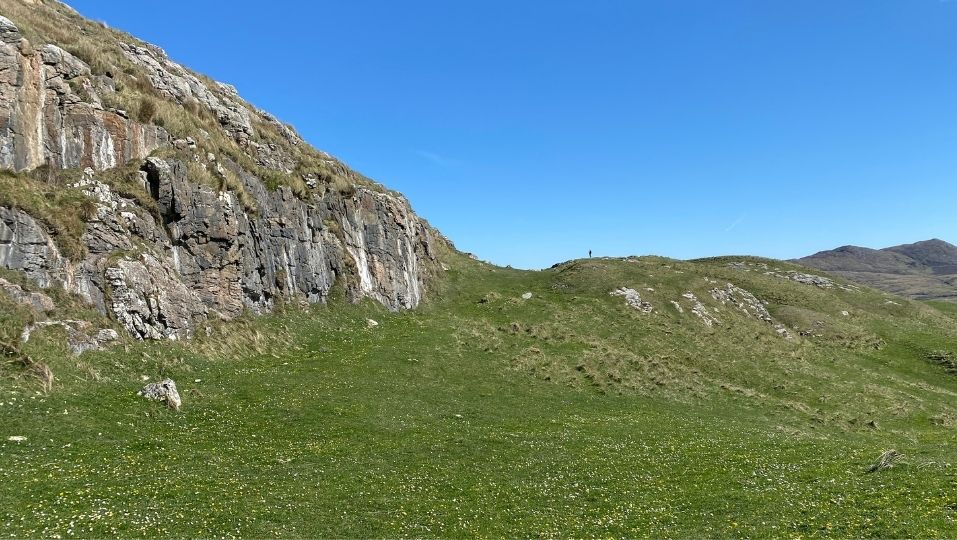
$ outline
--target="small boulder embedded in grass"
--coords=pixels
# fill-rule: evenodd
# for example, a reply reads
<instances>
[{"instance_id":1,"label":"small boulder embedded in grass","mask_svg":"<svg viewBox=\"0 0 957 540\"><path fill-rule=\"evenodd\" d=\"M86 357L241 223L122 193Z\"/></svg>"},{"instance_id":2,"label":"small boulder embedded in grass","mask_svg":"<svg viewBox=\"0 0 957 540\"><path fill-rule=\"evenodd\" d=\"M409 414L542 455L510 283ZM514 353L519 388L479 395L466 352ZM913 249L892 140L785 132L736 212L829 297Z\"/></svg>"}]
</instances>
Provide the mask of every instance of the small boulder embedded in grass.
<instances>
[{"instance_id":1,"label":"small boulder embedded in grass","mask_svg":"<svg viewBox=\"0 0 957 540\"><path fill-rule=\"evenodd\" d=\"M372 319L367 319L367 327L370 328L375 328L379 326L378 322Z\"/></svg>"},{"instance_id":2,"label":"small boulder embedded in grass","mask_svg":"<svg viewBox=\"0 0 957 540\"><path fill-rule=\"evenodd\" d=\"M533 297L533 293L529 292L527 292L521 295L522 299L527 300L531 299Z\"/></svg>"},{"instance_id":3,"label":"small boulder embedded in grass","mask_svg":"<svg viewBox=\"0 0 957 540\"><path fill-rule=\"evenodd\" d=\"M872 473L893 467L895 463L903 455L892 449L883 453L877 461L867 469L866 473Z\"/></svg>"},{"instance_id":4,"label":"small boulder embedded in grass","mask_svg":"<svg viewBox=\"0 0 957 540\"><path fill-rule=\"evenodd\" d=\"M162 381L155 383L150 383L137 393L139 395L149 400L165 402L172 409L178 411L181 407L181 399L176 387L176 383L171 378L167 378Z\"/></svg>"}]
</instances>

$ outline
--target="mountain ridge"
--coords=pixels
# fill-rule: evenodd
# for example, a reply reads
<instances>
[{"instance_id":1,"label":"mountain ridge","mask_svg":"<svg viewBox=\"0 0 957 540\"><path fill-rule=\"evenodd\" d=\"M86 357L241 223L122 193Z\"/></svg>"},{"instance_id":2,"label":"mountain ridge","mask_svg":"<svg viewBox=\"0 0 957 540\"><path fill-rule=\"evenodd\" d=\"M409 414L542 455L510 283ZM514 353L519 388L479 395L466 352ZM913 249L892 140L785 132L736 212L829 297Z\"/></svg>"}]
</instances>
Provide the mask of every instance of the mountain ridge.
<instances>
[{"instance_id":1,"label":"mountain ridge","mask_svg":"<svg viewBox=\"0 0 957 540\"><path fill-rule=\"evenodd\" d=\"M957 299L957 246L937 238L878 249L849 245L819 252L793 261L803 265L825 271L889 292L916 299L926 300Z\"/></svg>"}]
</instances>

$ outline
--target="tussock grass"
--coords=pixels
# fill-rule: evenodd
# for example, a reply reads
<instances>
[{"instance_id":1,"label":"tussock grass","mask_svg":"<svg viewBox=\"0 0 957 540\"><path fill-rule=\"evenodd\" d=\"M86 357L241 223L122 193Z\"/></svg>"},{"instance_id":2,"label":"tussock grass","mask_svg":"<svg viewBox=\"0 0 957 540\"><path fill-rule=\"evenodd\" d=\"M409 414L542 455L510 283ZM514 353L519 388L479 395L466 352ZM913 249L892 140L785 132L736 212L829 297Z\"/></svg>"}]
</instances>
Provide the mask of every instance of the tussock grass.
<instances>
[{"instance_id":1,"label":"tussock grass","mask_svg":"<svg viewBox=\"0 0 957 540\"><path fill-rule=\"evenodd\" d=\"M0 340L0 357L4 358L6 363L14 365L24 370L25 372L39 380L44 392L49 393L52 389L55 378L53 372L47 364L35 360L28 355L21 351L19 347L13 342Z\"/></svg>"}]
</instances>

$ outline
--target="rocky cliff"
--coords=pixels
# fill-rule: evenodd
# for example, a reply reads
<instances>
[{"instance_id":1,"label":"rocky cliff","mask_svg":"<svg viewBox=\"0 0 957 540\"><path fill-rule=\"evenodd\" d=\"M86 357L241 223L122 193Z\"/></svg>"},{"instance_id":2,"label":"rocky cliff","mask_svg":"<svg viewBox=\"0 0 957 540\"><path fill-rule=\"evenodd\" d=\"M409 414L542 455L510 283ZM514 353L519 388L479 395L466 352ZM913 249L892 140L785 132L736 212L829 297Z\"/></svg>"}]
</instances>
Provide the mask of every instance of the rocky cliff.
<instances>
[{"instance_id":1,"label":"rocky cliff","mask_svg":"<svg viewBox=\"0 0 957 540\"><path fill-rule=\"evenodd\" d=\"M0 167L17 170L32 169L45 164L58 168L92 167L98 171L114 167L131 159L144 157L167 141L168 136L162 127L134 122L121 110L104 107L99 94L114 91L112 78L104 76L93 77L89 66L53 43L34 46L22 36L15 24L5 17L0 19Z\"/></svg>"},{"instance_id":2,"label":"rocky cliff","mask_svg":"<svg viewBox=\"0 0 957 540\"><path fill-rule=\"evenodd\" d=\"M65 253L57 241L65 233L23 204L0 204L0 267L22 272L41 287L60 287L78 294L140 339L183 339L202 329L209 318L232 319L245 311L268 312L281 297L324 303L335 285L342 286L351 300L369 297L394 310L414 308L420 303L436 263L432 242L440 238L411 209L407 201L358 175L330 156L308 147L290 127L241 100L233 87L204 79L168 59L160 49L85 21L57 1L2 0L0 8L0 168L23 174L42 168L46 175L32 175L81 194L90 203L78 253ZM41 17L58 21L56 35L72 38L64 29L103 40L84 60L55 43L36 43L45 37ZM73 43L75 49L89 43L87 39ZM31 27L32 41L20 24Z\"/></svg>"}]
</instances>

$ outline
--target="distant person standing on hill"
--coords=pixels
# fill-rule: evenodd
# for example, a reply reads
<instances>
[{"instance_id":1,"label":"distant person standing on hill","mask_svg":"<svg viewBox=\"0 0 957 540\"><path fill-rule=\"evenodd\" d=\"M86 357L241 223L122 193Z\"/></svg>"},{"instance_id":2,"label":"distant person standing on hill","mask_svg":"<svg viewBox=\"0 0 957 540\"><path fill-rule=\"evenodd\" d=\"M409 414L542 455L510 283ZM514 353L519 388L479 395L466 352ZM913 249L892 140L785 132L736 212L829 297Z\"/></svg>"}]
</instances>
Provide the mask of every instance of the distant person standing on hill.
<instances>
[{"instance_id":1,"label":"distant person standing on hill","mask_svg":"<svg viewBox=\"0 0 957 540\"><path fill-rule=\"evenodd\" d=\"M589 250L588 254L589 258L592 258L592 250Z\"/></svg>"}]
</instances>

